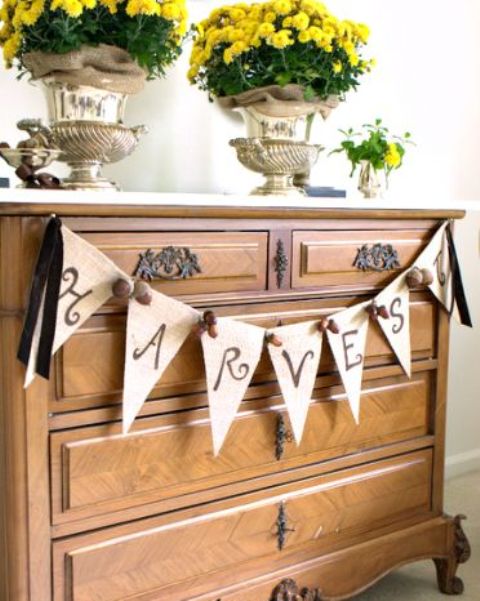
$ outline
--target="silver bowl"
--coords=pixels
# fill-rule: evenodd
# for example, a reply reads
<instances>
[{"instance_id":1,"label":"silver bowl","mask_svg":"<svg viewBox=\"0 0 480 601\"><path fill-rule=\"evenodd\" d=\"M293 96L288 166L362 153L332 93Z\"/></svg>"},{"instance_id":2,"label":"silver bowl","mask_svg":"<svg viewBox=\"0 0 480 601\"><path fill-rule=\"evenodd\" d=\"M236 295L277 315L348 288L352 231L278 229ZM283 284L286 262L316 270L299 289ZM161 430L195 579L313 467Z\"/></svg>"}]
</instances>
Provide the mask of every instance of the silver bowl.
<instances>
[{"instance_id":1,"label":"silver bowl","mask_svg":"<svg viewBox=\"0 0 480 601\"><path fill-rule=\"evenodd\" d=\"M256 188L250 193L254 195L305 196L304 190L295 186L293 182L294 175L307 171L314 165L323 146L294 141L262 138L237 138L230 141L230 145L236 149L238 160L247 168L252 171L263 174L266 179L264 185Z\"/></svg>"}]
</instances>

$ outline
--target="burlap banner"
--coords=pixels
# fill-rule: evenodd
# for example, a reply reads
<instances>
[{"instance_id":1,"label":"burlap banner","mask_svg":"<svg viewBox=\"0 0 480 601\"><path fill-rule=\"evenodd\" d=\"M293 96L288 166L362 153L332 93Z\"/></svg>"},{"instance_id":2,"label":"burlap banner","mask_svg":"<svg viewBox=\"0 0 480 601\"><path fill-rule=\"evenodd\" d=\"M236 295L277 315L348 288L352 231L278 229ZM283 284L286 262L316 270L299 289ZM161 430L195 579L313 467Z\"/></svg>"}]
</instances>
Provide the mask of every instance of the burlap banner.
<instances>
[{"instance_id":1,"label":"burlap banner","mask_svg":"<svg viewBox=\"0 0 480 601\"><path fill-rule=\"evenodd\" d=\"M219 318L217 325L217 337L211 337L207 332L201 336L206 374L214 454L218 454L252 378L260 358L264 343L265 329L227 318Z\"/></svg>"},{"instance_id":2,"label":"burlap banner","mask_svg":"<svg viewBox=\"0 0 480 601\"><path fill-rule=\"evenodd\" d=\"M52 218L48 224L37 263L18 354L20 360L27 366L25 386L31 384L36 372L48 378L51 357L86 320L112 296L129 297L126 339L123 402L123 433L127 433L146 399L191 333L195 332L200 336L204 359L214 455L219 453L251 380L266 344L288 412L296 443L301 441L321 357L323 332L325 332L344 386L354 419L359 423L362 376L369 323L377 322L406 374L410 377L411 367L409 286L426 285L449 311L456 305L463 324L471 324L456 253L448 223L443 224L409 270L402 273L372 299L318 320L279 327L269 331L234 319L224 318L217 319L211 310L202 315L190 306L152 290L143 282L134 282L100 251L64 226L58 218Z\"/></svg>"},{"instance_id":3,"label":"burlap banner","mask_svg":"<svg viewBox=\"0 0 480 601\"><path fill-rule=\"evenodd\" d=\"M378 307L385 307L388 315L387 318L378 317L378 323L389 343L398 360L406 374L410 377L411 373L411 353L410 330L410 321L409 288L406 281L406 275L403 273L377 295L375 302Z\"/></svg>"},{"instance_id":4,"label":"burlap banner","mask_svg":"<svg viewBox=\"0 0 480 601\"><path fill-rule=\"evenodd\" d=\"M448 225L446 221L437 231L425 249L417 259L414 265L421 270L426 269L433 275L433 281L428 287L447 310L451 310L453 294L452 285L452 276L446 232Z\"/></svg>"},{"instance_id":5,"label":"burlap banner","mask_svg":"<svg viewBox=\"0 0 480 601\"><path fill-rule=\"evenodd\" d=\"M122 271L100 251L64 226L60 229L63 239L63 265L55 329L55 334L52 351L52 356L80 326L112 296L112 286L118 278L129 279L127 275ZM25 379L26 388L34 379L42 323L39 319L36 324L32 342L32 346ZM42 300L42 307L40 311L42 315L44 300Z\"/></svg>"},{"instance_id":6,"label":"burlap banner","mask_svg":"<svg viewBox=\"0 0 480 601\"><path fill-rule=\"evenodd\" d=\"M149 305L142 304L133 298L129 299L126 346L123 400L123 432L127 433L146 399L153 388L177 353L192 330L193 326L199 320L200 315L196 310L185 304L152 290L152 299Z\"/></svg>"},{"instance_id":7,"label":"burlap banner","mask_svg":"<svg viewBox=\"0 0 480 601\"><path fill-rule=\"evenodd\" d=\"M273 336L278 336L279 346L268 344L269 353L288 412L295 440L298 445L301 441L304 427L319 366L322 344L322 334L317 330L318 320L279 327L269 331Z\"/></svg>"},{"instance_id":8,"label":"burlap banner","mask_svg":"<svg viewBox=\"0 0 480 601\"><path fill-rule=\"evenodd\" d=\"M369 316L365 309L371 302L366 302L356 305L334 315L335 322L339 330L338 334L327 329L328 341L343 383L353 416L358 425L360 417L360 405L361 389L365 352L366 340L369 322Z\"/></svg>"}]
</instances>

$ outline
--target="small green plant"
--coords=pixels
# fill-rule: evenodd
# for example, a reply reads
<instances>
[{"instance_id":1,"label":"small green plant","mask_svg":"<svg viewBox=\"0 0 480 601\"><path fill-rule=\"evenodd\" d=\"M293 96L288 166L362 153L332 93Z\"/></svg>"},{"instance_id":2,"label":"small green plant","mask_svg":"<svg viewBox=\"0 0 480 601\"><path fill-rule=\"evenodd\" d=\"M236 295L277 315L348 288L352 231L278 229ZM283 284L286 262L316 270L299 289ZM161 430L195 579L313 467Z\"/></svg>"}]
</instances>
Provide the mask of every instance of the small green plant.
<instances>
[{"instance_id":1,"label":"small green plant","mask_svg":"<svg viewBox=\"0 0 480 601\"><path fill-rule=\"evenodd\" d=\"M405 145L408 143L412 144L411 135L408 131L402 136L391 135L388 129L382 123L382 119L376 119L374 124L363 124L361 132L355 132L352 127L348 131L338 130L347 138L341 142L340 147L334 150L329 154L340 153L345 153L352 166L350 176L353 176L358 166L364 161L368 161L376 171L384 170L387 178L394 169L398 169L402 164L405 153Z\"/></svg>"}]
</instances>

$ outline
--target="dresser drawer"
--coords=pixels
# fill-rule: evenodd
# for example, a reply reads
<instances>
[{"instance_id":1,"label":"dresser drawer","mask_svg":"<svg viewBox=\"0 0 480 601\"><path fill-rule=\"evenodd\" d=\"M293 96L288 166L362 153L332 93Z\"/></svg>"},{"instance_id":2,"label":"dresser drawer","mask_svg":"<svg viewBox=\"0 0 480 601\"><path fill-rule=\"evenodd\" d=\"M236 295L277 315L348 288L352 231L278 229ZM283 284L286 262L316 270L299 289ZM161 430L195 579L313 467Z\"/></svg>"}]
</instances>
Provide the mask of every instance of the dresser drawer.
<instances>
[{"instance_id":1,"label":"dresser drawer","mask_svg":"<svg viewBox=\"0 0 480 601\"><path fill-rule=\"evenodd\" d=\"M196 410L174 415L137 420L131 433L125 437L121 435L120 425L114 424L58 432L51 435L51 475L54 523L86 518L146 505L286 469L429 434L430 404L434 371L415 374L410 381L403 376L365 382L362 394L360 425L356 426L341 387L317 390L315 401L310 408L302 441L298 447L289 436L282 446L281 459L276 459L279 415L283 417L287 430L289 425L282 399L277 397L267 402L250 402L247 410L240 412L234 422L218 457L213 457L208 410Z\"/></svg>"},{"instance_id":2,"label":"dresser drawer","mask_svg":"<svg viewBox=\"0 0 480 601\"><path fill-rule=\"evenodd\" d=\"M425 450L359 467L320 476L211 504L60 541L53 544L55 601L118 601L124 599L152 599L175 601L188 598L190 583L197 591L218 589L224 571L229 571L229 581L239 577L239 572L247 566L265 559L280 565L283 556L309 549L319 549L341 536L360 533L416 515L427 514L431 506L431 451ZM283 550L278 549L277 523L282 510L287 528Z\"/></svg>"},{"instance_id":3,"label":"dresser drawer","mask_svg":"<svg viewBox=\"0 0 480 601\"><path fill-rule=\"evenodd\" d=\"M326 287L343 286L358 288L382 287L410 265L431 238L431 230L416 230L328 231L296 231L292 233L292 288ZM379 243L383 245L391 245L397 253L399 263L393 268L385 271L363 270L355 265L360 249L366 245L367 251ZM387 249L386 256L392 256Z\"/></svg>"},{"instance_id":4,"label":"dresser drawer","mask_svg":"<svg viewBox=\"0 0 480 601\"><path fill-rule=\"evenodd\" d=\"M56 376L49 409L53 413L106 405L120 402L123 383L123 374L125 339L125 317L121 315L99 315L92 318L66 342L55 358ZM339 310L357 299L337 299L339 300L253 305L245 307L219 307L214 309L218 315L236 316L256 325L266 328L313 319ZM200 341L192 334L187 340L152 392L151 398L163 398L188 393L205 391L205 374ZM428 296L419 295L413 298L411 305L411 342L413 359L431 358L435 356L436 306ZM372 324L367 342L365 366L381 365L395 362L395 358L379 327ZM255 373L253 383L272 382L276 379L267 351L265 350ZM325 342L320 367L320 374L335 370L334 360Z\"/></svg>"},{"instance_id":5,"label":"dresser drawer","mask_svg":"<svg viewBox=\"0 0 480 601\"><path fill-rule=\"evenodd\" d=\"M166 232L134 233L124 232L106 233L85 233L81 236L95 246L116 263L118 267L130 275L134 275L140 263L140 255L149 250L156 256L164 249L171 247L180 252L179 257L167 253L165 261L154 261L154 268L173 280L154 278L151 284L153 288L168 295L177 296L195 294L262 290L266 289L268 232ZM179 265L191 264L183 249L187 249L196 256L196 262L200 271L193 268L184 278L178 277ZM152 261L146 259L146 267L152 267ZM165 273L166 269L170 269L170 273Z\"/></svg>"}]
</instances>

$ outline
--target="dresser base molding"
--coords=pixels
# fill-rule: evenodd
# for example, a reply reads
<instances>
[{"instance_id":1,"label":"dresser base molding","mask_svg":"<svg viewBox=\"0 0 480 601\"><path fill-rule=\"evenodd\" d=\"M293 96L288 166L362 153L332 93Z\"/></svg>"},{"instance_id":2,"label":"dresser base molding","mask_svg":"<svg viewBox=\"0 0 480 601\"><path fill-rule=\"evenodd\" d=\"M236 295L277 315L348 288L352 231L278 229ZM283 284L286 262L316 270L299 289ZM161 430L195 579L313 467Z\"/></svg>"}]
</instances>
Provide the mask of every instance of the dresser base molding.
<instances>
[{"instance_id":1,"label":"dresser base molding","mask_svg":"<svg viewBox=\"0 0 480 601\"><path fill-rule=\"evenodd\" d=\"M446 594L461 594L464 584L455 574L459 564L467 561L470 555L470 546L461 525L462 516L451 517L444 515L370 540L332 553L304 561L299 564L222 589L206 595L181 597L182 601L254 601L340 601L351 598L370 588L389 573L407 564L433 558L437 567L439 590Z\"/></svg>"}]
</instances>

